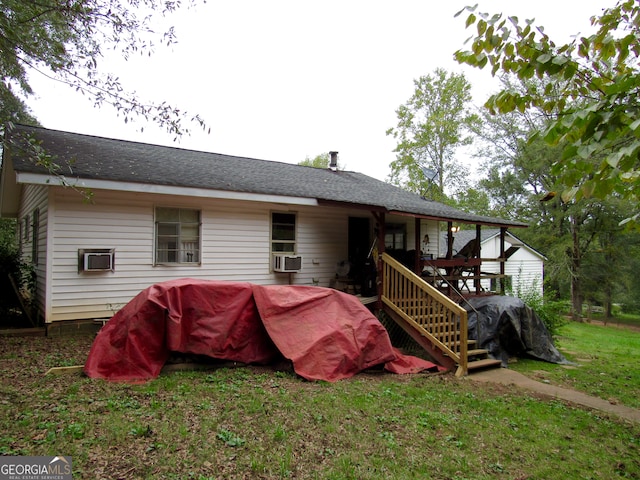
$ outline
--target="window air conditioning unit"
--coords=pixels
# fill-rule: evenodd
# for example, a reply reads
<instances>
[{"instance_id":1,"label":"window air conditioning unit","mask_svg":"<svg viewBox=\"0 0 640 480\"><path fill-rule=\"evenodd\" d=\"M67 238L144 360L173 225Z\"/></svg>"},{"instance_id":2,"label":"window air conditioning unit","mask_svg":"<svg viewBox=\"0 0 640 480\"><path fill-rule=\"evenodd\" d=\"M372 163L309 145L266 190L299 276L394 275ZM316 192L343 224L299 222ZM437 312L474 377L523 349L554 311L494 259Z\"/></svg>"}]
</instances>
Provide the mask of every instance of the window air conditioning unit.
<instances>
[{"instance_id":1,"label":"window air conditioning unit","mask_svg":"<svg viewBox=\"0 0 640 480\"><path fill-rule=\"evenodd\" d=\"M287 255L279 254L274 256L273 270L276 272L299 272L302 268L302 256L296 255Z\"/></svg>"},{"instance_id":2,"label":"window air conditioning unit","mask_svg":"<svg viewBox=\"0 0 640 480\"><path fill-rule=\"evenodd\" d=\"M85 249L79 251L79 271L89 272L110 271L114 271L114 266L115 254L114 249Z\"/></svg>"}]
</instances>

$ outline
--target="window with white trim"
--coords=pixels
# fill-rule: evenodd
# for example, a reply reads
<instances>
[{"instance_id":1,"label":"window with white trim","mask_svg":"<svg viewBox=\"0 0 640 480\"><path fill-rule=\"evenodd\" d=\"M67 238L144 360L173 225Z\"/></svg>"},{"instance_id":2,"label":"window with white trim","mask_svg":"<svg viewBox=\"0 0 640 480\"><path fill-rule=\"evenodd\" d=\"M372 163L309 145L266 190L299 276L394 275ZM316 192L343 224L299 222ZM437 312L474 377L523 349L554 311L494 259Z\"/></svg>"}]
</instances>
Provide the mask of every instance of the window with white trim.
<instances>
[{"instance_id":1,"label":"window with white trim","mask_svg":"<svg viewBox=\"0 0 640 480\"><path fill-rule=\"evenodd\" d=\"M502 279L496 278L490 278L490 292L500 292L500 280ZM513 280L512 276L508 275L504 277L504 287L506 292L511 292L513 289Z\"/></svg>"},{"instance_id":2,"label":"window with white trim","mask_svg":"<svg viewBox=\"0 0 640 480\"><path fill-rule=\"evenodd\" d=\"M271 217L271 249L272 253L289 253L294 254L296 250L296 213L290 213L272 212Z\"/></svg>"},{"instance_id":3,"label":"window with white trim","mask_svg":"<svg viewBox=\"0 0 640 480\"><path fill-rule=\"evenodd\" d=\"M406 224L385 224L385 249L390 250L406 250Z\"/></svg>"},{"instance_id":4,"label":"window with white trim","mask_svg":"<svg viewBox=\"0 0 640 480\"><path fill-rule=\"evenodd\" d=\"M200 264L200 221L201 215L199 210L193 209L160 207L156 207L155 212L155 264Z\"/></svg>"}]
</instances>

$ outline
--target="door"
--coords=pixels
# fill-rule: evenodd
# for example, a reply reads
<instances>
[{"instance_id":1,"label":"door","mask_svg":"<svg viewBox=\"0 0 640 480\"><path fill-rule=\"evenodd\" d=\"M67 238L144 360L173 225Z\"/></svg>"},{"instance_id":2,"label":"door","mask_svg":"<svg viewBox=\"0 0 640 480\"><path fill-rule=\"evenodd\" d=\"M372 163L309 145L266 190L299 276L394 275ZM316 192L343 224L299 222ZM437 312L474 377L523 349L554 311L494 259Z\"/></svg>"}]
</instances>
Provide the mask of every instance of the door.
<instances>
[{"instance_id":1,"label":"door","mask_svg":"<svg viewBox=\"0 0 640 480\"><path fill-rule=\"evenodd\" d=\"M357 291L364 296L372 296L375 292L375 283L376 271L374 259L369 258L372 244L370 222L370 218L354 217L350 217L348 228L348 257L351 264L351 270L349 275L355 282Z\"/></svg>"}]
</instances>

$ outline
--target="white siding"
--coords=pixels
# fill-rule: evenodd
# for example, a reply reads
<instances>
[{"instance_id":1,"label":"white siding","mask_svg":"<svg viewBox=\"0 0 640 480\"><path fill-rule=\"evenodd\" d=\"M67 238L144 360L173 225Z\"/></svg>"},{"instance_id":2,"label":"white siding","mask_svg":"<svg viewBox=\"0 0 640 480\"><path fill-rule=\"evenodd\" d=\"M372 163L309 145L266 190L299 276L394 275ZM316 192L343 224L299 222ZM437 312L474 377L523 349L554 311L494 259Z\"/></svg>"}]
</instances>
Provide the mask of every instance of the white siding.
<instances>
[{"instance_id":1,"label":"white siding","mask_svg":"<svg viewBox=\"0 0 640 480\"><path fill-rule=\"evenodd\" d=\"M521 247L516 253L509 258L505 265L505 274L512 277L512 288L515 294L522 292L537 291L541 296L543 293L543 269L544 263L540 258L533 254L525 247Z\"/></svg>"},{"instance_id":2,"label":"white siding","mask_svg":"<svg viewBox=\"0 0 640 480\"><path fill-rule=\"evenodd\" d=\"M371 229L375 222L368 212L331 207L296 206L271 203L183 197L154 194L140 194L95 190L92 202L87 202L75 191L58 187L34 188L24 206L25 211L37 204L41 211L41 229L50 233L43 240L41 258L45 260L44 247L48 243L50 255L47 259L48 270L40 277L48 279L44 299L46 322L109 317L142 290L155 283L183 277L218 280L243 281L259 284L288 284L328 286L335 277L337 263L348 258L349 216L371 218ZM154 210L156 206L200 209L201 213L201 265L154 265ZM303 267L300 273L276 273L271 270L270 237L270 219L273 211L297 213L296 254L303 256ZM78 272L78 250L87 248L115 249L115 272ZM422 220L420 224L420 240L427 232L435 253L438 249L439 222ZM407 223L407 249L414 249L415 220L411 217L388 215L386 221L390 223ZM46 202L47 189L50 197L48 212Z\"/></svg>"},{"instance_id":3,"label":"white siding","mask_svg":"<svg viewBox=\"0 0 640 480\"><path fill-rule=\"evenodd\" d=\"M439 243L439 222L434 221L420 220L419 244L418 248L422 249L422 241L425 234L429 235L430 240L429 245L428 252L422 252L433 254L435 259L438 255ZM400 215L387 215L384 221L388 224L397 224L406 223L406 251L415 250L415 222L414 218Z\"/></svg>"},{"instance_id":4,"label":"white siding","mask_svg":"<svg viewBox=\"0 0 640 480\"><path fill-rule=\"evenodd\" d=\"M433 258L437 258L440 247L439 243L440 239L439 222L433 221L428 222L423 220L421 223L421 234L420 238L422 243L425 234L429 236L429 243L426 251L422 252L426 255L433 255Z\"/></svg>"},{"instance_id":5,"label":"white siding","mask_svg":"<svg viewBox=\"0 0 640 480\"><path fill-rule=\"evenodd\" d=\"M304 207L240 201L197 199L149 194L133 194L95 190L92 203L84 202L78 193L71 190L51 187L55 203L55 220L51 228L53 253L50 279L51 303L47 321L109 317L143 289L157 282L183 277L253 282L260 284L283 284L287 283L328 286L334 276L337 262L347 258L348 217L351 212L341 209L326 207ZM202 261L200 265L153 265L154 206L163 206L202 209ZM289 211L297 213L297 234L296 253L303 256L303 270L299 273L275 273L271 271L270 244L270 220L272 211ZM115 248L115 272L77 272L78 250L88 248Z\"/></svg>"},{"instance_id":6,"label":"white siding","mask_svg":"<svg viewBox=\"0 0 640 480\"><path fill-rule=\"evenodd\" d=\"M505 275L510 276L512 280L512 288L516 294L518 290L525 292L534 289L541 295L543 294L544 261L542 257L524 244L505 262ZM481 257L485 259L488 258L498 258L500 255L500 239L498 235L481 244ZM483 272L499 273L500 267L498 262L483 262L482 269ZM505 251L511 246L510 239L513 240L508 234L505 238ZM490 289L490 284L489 280L482 280L482 287L486 290Z\"/></svg>"}]
</instances>

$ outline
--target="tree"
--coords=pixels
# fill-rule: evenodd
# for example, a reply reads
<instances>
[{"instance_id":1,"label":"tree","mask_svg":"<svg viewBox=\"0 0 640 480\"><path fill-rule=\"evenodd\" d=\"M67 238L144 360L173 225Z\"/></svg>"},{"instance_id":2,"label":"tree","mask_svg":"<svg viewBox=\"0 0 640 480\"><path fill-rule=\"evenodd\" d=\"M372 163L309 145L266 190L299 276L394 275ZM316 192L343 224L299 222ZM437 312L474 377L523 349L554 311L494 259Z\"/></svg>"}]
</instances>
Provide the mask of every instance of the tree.
<instances>
[{"instance_id":1,"label":"tree","mask_svg":"<svg viewBox=\"0 0 640 480\"><path fill-rule=\"evenodd\" d=\"M39 123L23 100L17 97L12 91L5 89L0 84L0 122L14 122L38 127ZM0 124L0 131L2 127Z\"/></svg>"},{"instance_id":2,"label":"tree","mask_svg":"<svg viewBox=\"0 0 640 480\"><path fill-rule=\"evenodd\" d=\"M584 298L611 302L615 280L593 282L593 272L602 258L593 251L602 251L600 245L604 242L620 242L623 234L620 229L613 229L609 224L614 210L612 200L587 199L564 201L560 195L554 195L560 185L559 177L552 171L552 167L562 156L562 146L550 145L530 133L545 129L547 123L553 120L553 116L535 106L523 111L491 114L485 111L481 128L477 132L483 143L480 153L486 159L484 165L489 175L478 183L489 195L497 214L511 216L528 222L532 227L521 233L523 239L534 245L549 258L544 283L554 291L571 297L573 317L580 320ZM534 79L518 82L502 78L504 89L516 94L524 94L532 89L540 88L542 81ZM620 212L628 202L618 201L614 203ZM608 263L612 268L619 268L621 264L609 258Z\"/></svg>"},{"instance_id":3,"label":"tree","mask_svg":"<svg viewBox=\"0 0 640 480\"><path fill-rule=\"evenodd\" d=\"M470 111L470 103L472 99L470 91L471 85L462 74L448 73L443 69L436 69L432 75L423 76L414 81L415 91L406 104L400 106L396 112L398 120L397 127L389 129L386 133L397 139L396 160L391 163L390 181L411 191L433 198L442 198L447 187L460 192L466 185L465 180L468 176L462 164L456 160L455 155L457 148L471 143L471 137L467 135L470 127L478 121L478 117Z\"/></svg>"},{"instance_id":4,"label":"tree","mask_svg":"<svg viewBox=\"0 0 640 480\"><path fill-rule=\"evenodd\" d=\"M593 227L596 229L593 248L584 256L584 267L582 273L587 304L595 303L604 306L605 321L613 316L613 303L616 296L623 300L624 286L629 283L628 276L637 277L637 257L633 258L633 244L638 245L638 235L625 230L619 225L620 221L628 215L629 205L612 198L611 200L600 205L601 212L598 216L598 223ZM634 270L628 271L629 264L635 266Z\"/></svg>"},{"instance_id":5,"label":"tree","mask_svg":"<svg viewBox=\"0 0 640 480\"><path fill-rule=\"evenodd\" d=\"M542 27L535 28L529 19L522 25L517 17L476 13L475 7L466 7L458 15L467 10L466 26L476 26L476 35L471 40L470 50L458 50L455 55L458 62L480 68L490 66L492 74L512 74L522 80L537 77L546 81L522 93L506 89L492 96L485 105L492 111L503 113L538 108L554 117L541 134L549 144L562 145L562 157L552 166L564 185L562 196L565 200L616 195L637 205L640 198L640 71L638 61L640 53L640 5L634 0L624 0L590 21L598 29L594 34L577 38L563 45L556 45L544 32ZM637 210L629 219L637 220L640 214Z\"/></svg>"},{"instance_id":6,"label":"tree","mask_svg":"<svg viewBox=\"0 0 640 480\"><path fill-rule=\"evenodd\" d=\"M176 137L190 131L183 125L183 120L193 120L204 128L204 122L198 115L192 116L166 103L145 103L134 93L127 93L116 76L100 71L99 64L103 51L109 48L119 51L127 59L134 53L149 55L153 52L157 39L150 26L155 15L164 15L177 9L182 3L162 0L70 0L3 0L0 10L0 99L3 103L1 123L19 120L6 113L9 101L16 101L33 93L28 78L29 70L37 70L67 84L88 97L97 107L108 103L127 121L136 116L154 121ZM173 28L158 37L164 43L169 44L175 41Z\"/></svg>"},{"instance_id":7,"label":"tree","mask_svg":"<svg viewBox=\"0 0 640 480\"><path fill-rule=\"evenodd\" d=\"M492 115L486 108L480 112L481 121L474 131L476 150L473 156L479 160L485 176L479 182L479 187L489 193L492 208L495 216L526 221L534 220L538 216L538 210L548 204L539 202L545 193L556 191L557 176L550 173L551 165L559 158L560 148L551 147L539 139L527 141L533 132L543 129L550 117L540 110L532 109L523 112L517 111ZM526 92L535 81L520 81L504 75L500 79L503 90Z\"/></svg>"},{"instance_id":8,"label":"tree","mask_svg":"<svg viewBox=\"0 0 640 480\"><path fill-rule=\"evenodd\" d=\"M460 210L479 215L492 216L494 212L491 208L490 203L491 205L490 199L486 191L470 186L455 195L454 202L454 206Z\"/></svg>"},{"instance_id":9,"label":"tree","mask_svg":"<svg viewBox=\"0 0 640 480\"><path fill-rule=\"evenodd\" d=\"M329 168L330 164L330 154L327 152L316 155L315 157L311 158L308 156L302 161L298 163L298 165L307 166L315 168L325 169ZM342 170L344 169L338 160L337 169Z\"/></svg>"},{"instance_id":10,"label":"tree","mask_svg":"<svg viewBox=\"0 0 640 480\"><path fill-rule=\"evenodd\" d=\"M638 293L640 290L640 277L637 273L640 269L640 235L637 231L627 232L625 244L618 251L618 258L621 250L624 254L624 261L621 273L623 274L621 277L622 281L620 287L619 295L616 297L616 301L621 302L624 311L636 313L640 312L640 297Z\"/></svg>"}]
</instances>

